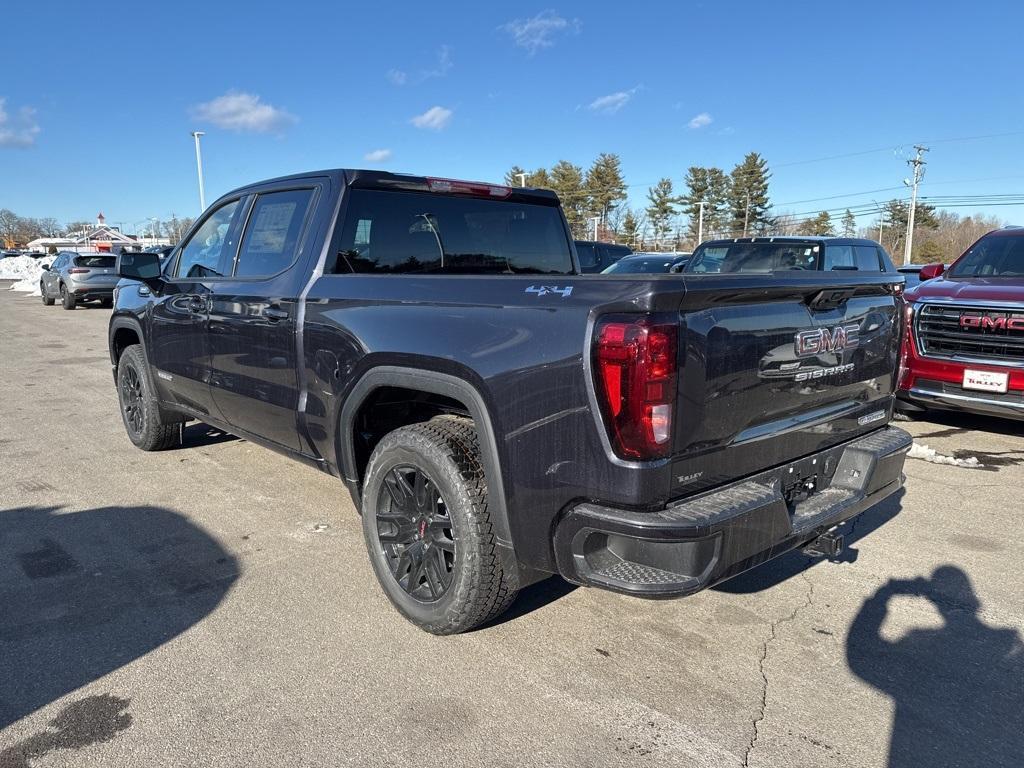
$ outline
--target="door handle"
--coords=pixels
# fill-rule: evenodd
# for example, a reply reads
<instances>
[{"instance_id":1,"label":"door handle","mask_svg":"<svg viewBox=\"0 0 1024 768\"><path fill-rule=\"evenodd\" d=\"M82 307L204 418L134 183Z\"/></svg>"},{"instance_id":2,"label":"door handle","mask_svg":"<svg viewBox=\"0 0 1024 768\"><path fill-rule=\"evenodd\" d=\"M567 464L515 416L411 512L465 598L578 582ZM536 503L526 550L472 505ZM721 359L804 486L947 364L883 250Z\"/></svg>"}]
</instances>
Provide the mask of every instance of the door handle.
<instances>
[{"instance_id":1,"label":"door handle","mask_svg":"<svg viewBox=\"0 0 1024 768\"><path fill-rule=\"evenodd\" d=\"M289 315L288 311L279 307L271 306L263 309L263 315L271 322L277 323L276 322L287 319Z\"/></svg>"}]
</instances>

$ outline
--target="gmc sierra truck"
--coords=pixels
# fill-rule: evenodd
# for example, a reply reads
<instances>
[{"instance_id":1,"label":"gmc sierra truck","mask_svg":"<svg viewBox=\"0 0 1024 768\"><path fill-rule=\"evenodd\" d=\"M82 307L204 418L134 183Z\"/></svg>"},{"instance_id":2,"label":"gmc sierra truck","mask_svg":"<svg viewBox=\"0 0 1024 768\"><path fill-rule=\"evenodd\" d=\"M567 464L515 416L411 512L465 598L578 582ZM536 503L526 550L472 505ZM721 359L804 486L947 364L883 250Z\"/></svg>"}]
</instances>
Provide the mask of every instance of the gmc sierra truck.
<instances>
[{"instance_id":1,"label":"gmc sierra truck","mask_svg":"<svg viewBox=\"0 0 1024 768\"><path fill-rule=\"evenodd\" d=\"M495 618L511 604L521 586L555 573L570 581L644 597L687 596L796 547L832 555L843 543L834 528L901 488L908 434L890 426L902 323L902 278L894 272L763 270L764 258L701 275L582 275L558 198L550 191L367 171L333 170L265 181L229 193L210 206L167 260L148 253L122 254L108 341L123 421L131 442L145 451L173 447L186 420L198 419L342 478L360 512L370 563L387 597L412 623L437 634L462 632Z\"/></svg>"},{"instance_id":2,"label":"gmc sierra truck","mask_svg":"<svg viewBox=\"0 0 1024 768\"><path fill-rule=\"evenodd\" d=\"M929 409L970 412L1019 419L1024 418L1024 228L1008 227L986 234L972 245L946 270L942 264L930 264L921 269L921 283L906 293L908 314L898 392L900 410L911 413Z\"/></svg>"}]
</instances>

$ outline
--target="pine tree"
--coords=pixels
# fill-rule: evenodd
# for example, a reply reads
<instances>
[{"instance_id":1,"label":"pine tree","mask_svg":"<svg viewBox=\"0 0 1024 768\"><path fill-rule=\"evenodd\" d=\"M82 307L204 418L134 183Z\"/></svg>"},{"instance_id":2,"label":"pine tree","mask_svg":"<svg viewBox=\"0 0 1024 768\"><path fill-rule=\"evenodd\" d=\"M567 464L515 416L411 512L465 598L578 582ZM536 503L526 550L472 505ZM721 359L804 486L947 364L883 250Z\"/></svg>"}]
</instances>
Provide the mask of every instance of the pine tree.
<instances>
[{"instance_id":1,"label":"pine tree","mask_svg":"<svg viewBox=\"0 0 1024 768\"><path fill-rule=\"evenodd\" d=\"M617 154L600 153L586 173L585 185L589 198L590 215L600 215L606 223L612 218L616 208L624 202L627 196L625 181L622 174L620 160Z\"/></svg>"},{"instance_id":2,"label":"pine tree","mask_svg":"<svg viewBox=\"0 0 1024 768\"><path fill-rule=\"evenodd\" d=\"M578 239L587 239L588 232L587 221L588 195L584 185L584 177L582 168L562 159L551 169L549 186L558 194L565 215L574 236Z\"/></svg>"},{"instance_id":3,"label":"pine tree","mask_svg":"<svg viewBox=\"0 0 1024 768\"><path fill-rule=\"evenodd\" d=\"M853 237L856 233L856 219L853 213L848 209L846 209L841 220L842 233L844 237Z\"/></svg>"},{"instance_id":4,"label":"pine tree","mask_svg":"<svg viewBox=\"0 0 1024 768\"><path fill-rule=\"evenodd\" d=\"M833 236L835 233L831 218L828 212L823 211L816 216L801 223L798 229L798 234L812 236Z\"/></svg>"},{"instance_id":5,"label":"pine tree","mask_svg":"<svg viewBox=\"0 0 1024 768\"><path fill-rule=\"evenodd\" d=\"M693 166L688 169L685 181L688 191L679 200L687 206L682 210L688 217L688 237L695 246L700 226L700 202L704 200L703 233L705 238L722 230L726 220L730 179L721 169L713 167L709 168Z\"/></svg>"},{"instance_id":6,"label":"pine tree","mask_svg":"<svg viewBox=\"0 0 1024 768\"><path fill-rule=\"evenodd\" d=\"M676 199L674 195L672 181L668 178L661 178L648 192L649 204L646 211L656 243L659 244L662 239L669 231L671 219L675 212Z\"/></svg>"},{"instance_id":7,"label":"pine tree","mask_svg":"<svg viewBox=\"0 0 1024 768\"><path fill-rule=\"evenodd\" d=\"M640 228L640 223L635 216L631 209L627 209L623 218L621 226L621 235L626 244L632 246L635 244Z\"/></svg>"},{"instance_id":8,"label":"pine tree","mask_svg":"<svg viewBox=\"0 0 1024 768\"><path fill-rule=\"evenodd\" d=\"M521 185L520 175L527 176L529 175L523 168L517 165L513 165L511 169L505 174L504 179L506 186L518 187Z\"/></svg>"},{"instance_id":9,"label":"pine tree","mask_svg":"<svg viewBox=\"0 0 1024 768\"><path fill-rule=\"evenodd\" d=\"M539 168L534 171L527 174L526 181L526 186L529 187L552 189L552 183L549 172L544 168Z\"/></svg>"},{"instance_id":10,"label":"pine tree","mask_svg":"<svg viewBox=\"0 0 1024 768\"><path fill-rule=\"evenodd\" d=\"M770 208L768 189L770 174L765 160L756 152L750 152L731 172L728 196L731 234L735 236L763 234L771 229L773 221L768 212Z\"/></svg>"}]
</instances>

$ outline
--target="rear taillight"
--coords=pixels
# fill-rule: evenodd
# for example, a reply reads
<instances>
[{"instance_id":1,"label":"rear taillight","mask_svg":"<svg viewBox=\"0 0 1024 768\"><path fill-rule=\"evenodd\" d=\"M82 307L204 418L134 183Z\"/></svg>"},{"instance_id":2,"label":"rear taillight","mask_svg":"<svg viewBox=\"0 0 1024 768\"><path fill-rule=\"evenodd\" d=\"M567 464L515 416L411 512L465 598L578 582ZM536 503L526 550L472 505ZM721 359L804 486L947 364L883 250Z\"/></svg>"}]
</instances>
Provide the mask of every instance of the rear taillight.
<instances>
[{"instance_id":1,"label":"rear taillight","mask_svg":"<svg viewBox=\"0 0 1024 768\"><path fill-rule=\"evenodd\" d=\"M91 270L87 268L72 268L67 271L71 274L82 274L89 273Z\"/></svg>"},{"instance_id":2,"label":"rear taillight","mask_svg":"<svg viewBox=\"0 0 1024 768\"><path fill-rule=\"evenodd\" d=\"M603 419L616 453L626 459L654 459L667 456L671 449L673 421L677 388L677 326L673 324L658 324L645 316L632 320L610 319L599 322L595 329L593 359L595 382Z\"/></svg>"}]
</instances>

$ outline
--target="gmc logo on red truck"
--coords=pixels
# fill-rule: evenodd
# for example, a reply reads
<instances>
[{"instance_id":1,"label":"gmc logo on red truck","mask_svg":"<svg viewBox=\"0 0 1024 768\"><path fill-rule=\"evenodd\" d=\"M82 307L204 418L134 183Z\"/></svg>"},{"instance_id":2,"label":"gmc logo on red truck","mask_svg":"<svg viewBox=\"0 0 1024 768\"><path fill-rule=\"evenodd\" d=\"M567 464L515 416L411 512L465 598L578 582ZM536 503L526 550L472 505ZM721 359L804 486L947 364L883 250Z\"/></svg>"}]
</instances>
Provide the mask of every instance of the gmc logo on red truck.
<instances>
[{"instance_id":1,"label":"gmc logo on red truck","mask_svg":"<svg viewBox=\"0 0 1024 768\"><path fill-rule=\"evenodd\" d=\"M972 315L964 314L960 316L960 328L965 329L1002 330L1024 331L1024 318L991 317L982 315Z\"/></svg>"}]
</instances>

